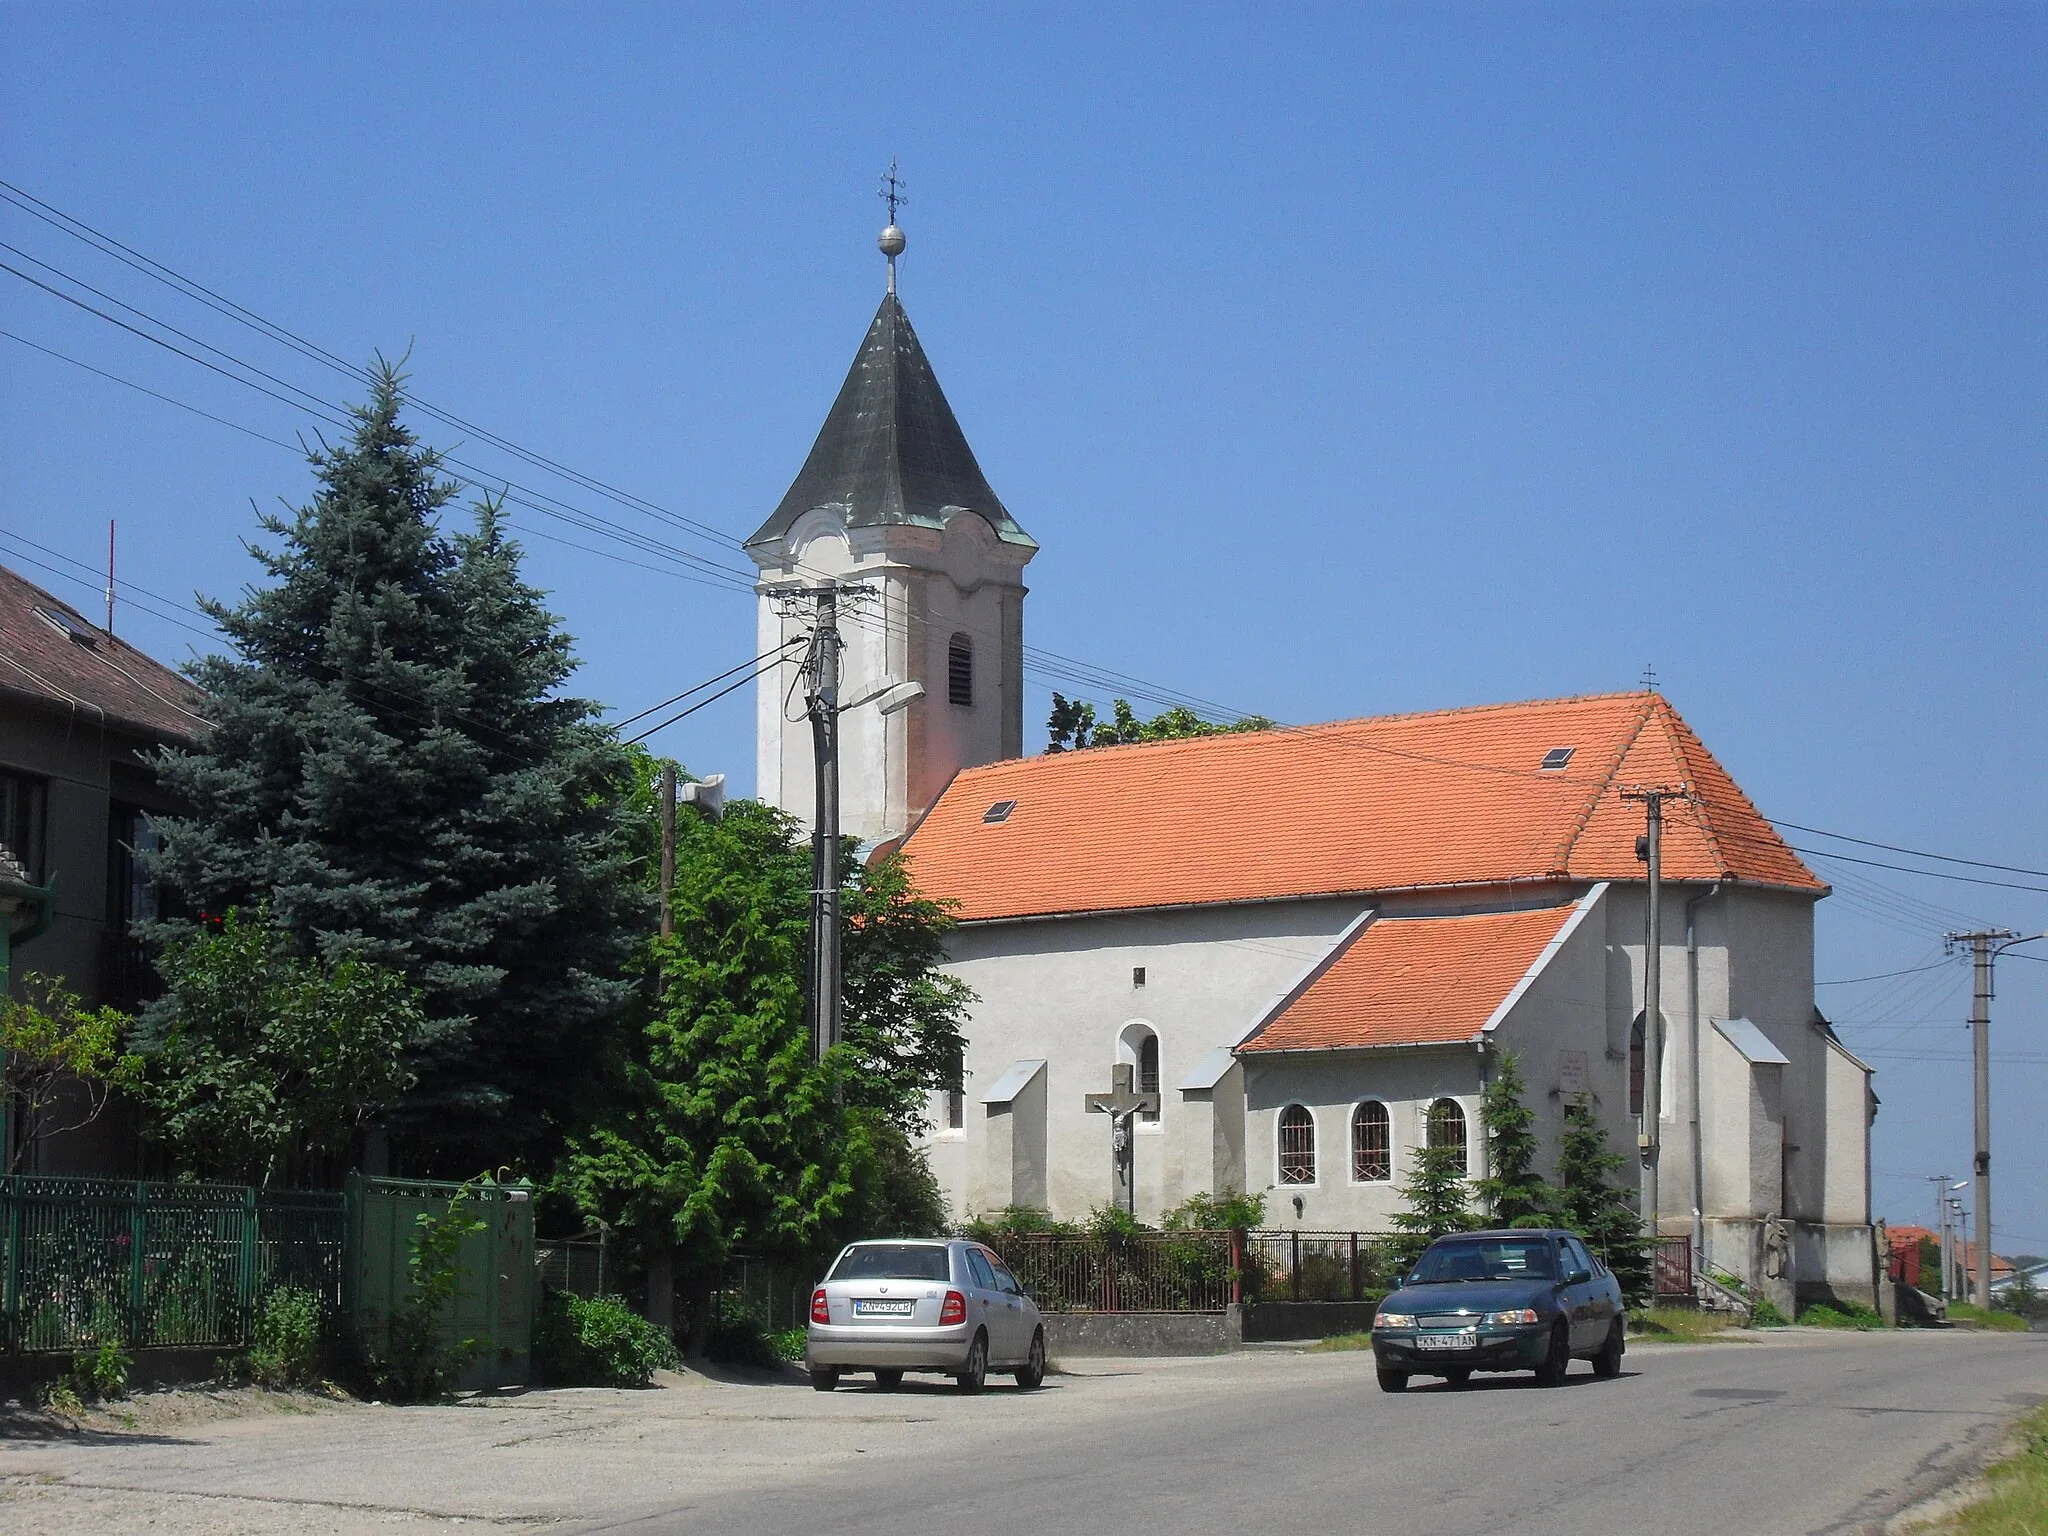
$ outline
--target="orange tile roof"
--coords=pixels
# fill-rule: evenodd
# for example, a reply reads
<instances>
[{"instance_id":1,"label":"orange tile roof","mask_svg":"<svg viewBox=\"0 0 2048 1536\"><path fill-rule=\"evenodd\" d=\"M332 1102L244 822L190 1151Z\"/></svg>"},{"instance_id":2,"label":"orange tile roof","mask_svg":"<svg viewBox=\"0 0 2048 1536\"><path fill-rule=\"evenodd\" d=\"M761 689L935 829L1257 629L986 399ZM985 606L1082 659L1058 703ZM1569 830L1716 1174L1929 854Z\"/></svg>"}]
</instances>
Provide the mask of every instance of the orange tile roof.
<instances>
[{"instance_id":1,"label":"orange tile roof","mask_svg":"<svg viewBox=\"0 0 2048 1536\"><path fill-rule=\"evenodd\" d=\"M960 772L903 845L922 889L955 902L962 921L1393 890L1554 880L1641 880L1633 845L1644 824L1643 806L1622 797L1629 785L1688 783L1701 803L1667 805L1663 869L1673 881L1734 879L1822 894L1827 888L1790 850L1661 694L1634 692L1433 712L1015 759ZM1547 751L1569 746L1574 754L1561 772L1539 768ZM986 809L1003 799L1017 801L1006 821L984 824Z\"/></svg>"},{"instance_id":2,"label":"orange tile roof","mask_svg":"<svg viewBox=\"0 0 2048 1536\"><path fill-rule=\"evenodd\" d=\"M1576 904L1568 903L1531 910L1430 918L1389 918L1370 921L1329 965L1238 1048L1246 1053L1459 1042L1473 1039L1568 921Z\"/></svg>"}]
</instances>

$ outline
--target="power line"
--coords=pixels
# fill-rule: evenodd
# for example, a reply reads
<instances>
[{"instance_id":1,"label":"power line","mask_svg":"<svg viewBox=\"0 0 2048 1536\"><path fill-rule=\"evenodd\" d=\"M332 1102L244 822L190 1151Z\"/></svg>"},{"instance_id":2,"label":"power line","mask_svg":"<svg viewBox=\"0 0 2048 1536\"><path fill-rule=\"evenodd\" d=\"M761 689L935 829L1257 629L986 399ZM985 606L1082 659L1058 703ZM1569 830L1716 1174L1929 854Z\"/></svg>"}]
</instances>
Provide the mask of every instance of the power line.
<instances>
[{"instance_id":1,"label":"power line","mask_svg":"<svg viewBox=\"0 0 2048 1536\"><path fill-rule=\"evenodd\" d=\"M195 302L307 358L355 379L375 382L375 375L11 183L0 179L0 199ZM663 560L687 564L692 570L640 567L735 590L754 590L754 575L656 541L597 515L448 455L438 460L484 478L457 483L482 492L499 485L505 500ZM0 269L118 327L331 425L347 426L346 409L92 286L76 276L9 245L19 257L309 402L295 401L159 338L3 262ZM745 543L731 534L605 482L408 393L404 397L415 409L584 488L732 550L744 551ZM1243 721L1250 713L1060 653L1025 646L1030 672L1041 678L1063 678ZM1329 726L1275 724L1276 730L1316 734L1318 744L1547 783L1585 783L1585 776L1484 764L1400 749L1350 736L1328 736ZM1927 852L1785 821L1776 825L1831 839L1937 861L2048 878L2048 871ZM1788 843L1794 853L1939 879L2046 894L2048 888L1860 859ZM9 333L0 333L49 355L283 448L292 446ZM641 563L530 529L533 535L634 566ZM880 633L889 638L907 631L880 614ZM851 622L875 633L877 618L854 613ZM1719 840L1734 839L1725 829L1714 829Z\"/></svg>"},{"instance_id":2,"label":"power line","mask_svg":"<svg viewBox=\"0 0 2048 1536\"><path fill-rule=\"evenodd\" d=\"M1773 818L1774 824L1780 827L1904 855L2048 879L2048 870L2002 864L1919 850L1838 833Z\"/></svg>"},{"instance_id":3,"label":"power line","mask_svg":"<svg viewBox=\"0 0 2048 1536\"><path fill-rule=\"evenodd\" d=\"M1849 985L1910 975L1945 967L1947 962L1942 961L1927 965L1920 966L1862 977L1835 979L1814 982L1815 986Z\"/></svg>"}]
</instances>

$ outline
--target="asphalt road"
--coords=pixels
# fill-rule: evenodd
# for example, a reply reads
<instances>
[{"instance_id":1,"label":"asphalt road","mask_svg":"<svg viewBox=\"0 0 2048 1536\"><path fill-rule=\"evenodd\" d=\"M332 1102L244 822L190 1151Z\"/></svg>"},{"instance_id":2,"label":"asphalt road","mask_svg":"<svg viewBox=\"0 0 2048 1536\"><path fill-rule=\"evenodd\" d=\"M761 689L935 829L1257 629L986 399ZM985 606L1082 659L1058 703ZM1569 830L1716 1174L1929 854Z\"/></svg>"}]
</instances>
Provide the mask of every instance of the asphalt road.
<instances>
[{"instance_id":1,"label":"asphalt road","mask_svg":"<svg viewBox=\"0 0 2048 1536\"><path fill-rule=\"evenodd\" d=\"M1252 1353L1194 1361L1082 1362L1032 1395L1001 1386L968 1400L937 1384L888 1394L855 1385L825 1397L800 1384L687 1383L659 1393L557 1392L423 1410L339 1404L229 1418L150 1416L88 1437L0 1438L0 1531L273 1533L435 1530L454 1524L630 1533L688 1533L972 1531L977 1536L1076 1532L1565 1533L1647 1530L1662 1536L1878 1531L1892 1514L1947 1482L1997 1444L2012 1416L2048 1396L2048 1335L1831 1335L1801 1331L1750 1342L1632 1349L1622 1379L1596 1382L1581 1363L1558 1391L1482 1376L1462 1392L1421 1385L1398 1397L1377 1392L1366 1355Z\"/></svg>"}]
</instances>

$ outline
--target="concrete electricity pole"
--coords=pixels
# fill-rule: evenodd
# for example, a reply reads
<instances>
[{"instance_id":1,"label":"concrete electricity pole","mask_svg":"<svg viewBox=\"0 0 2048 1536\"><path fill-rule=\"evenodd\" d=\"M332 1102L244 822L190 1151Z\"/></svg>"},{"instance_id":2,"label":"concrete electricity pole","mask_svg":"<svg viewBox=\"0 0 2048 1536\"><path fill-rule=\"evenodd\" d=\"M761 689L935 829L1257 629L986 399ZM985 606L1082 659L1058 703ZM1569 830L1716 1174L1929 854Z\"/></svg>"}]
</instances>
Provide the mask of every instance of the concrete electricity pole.
<instances>
[{"instance_id":1,"label":"concrete electricity pole","mask_svg":"<svg viewBox=\"0 0 2048 1536\"><path fill-rule=\"evenodd\" d=\"M660 767L658 792L659 800L661 847L660 864L660 936L665 939L674 936L673 890L675 879L676 839L676 765L665 760Z\"/></svg>"},{"instance_id":2,"label":"concrete electricity pole","mask_svg":"<svg viewBox=\"0 0 2048 1536\"><path fill-rule=\"evenodd\" d=\"M1972 951L1974 980L1971 1022L1974 1071L1974 1203L1980 1261L1976 1268L1973 1299L1977 1306L1988 1309L1991 1303L1991 1162L1989 1018L1996 957L2009 948L2048 937L2048 933L2022 937L2008 929L1946 934L1945 943L1950 953L1967 944Z\"/></svg>"},{"instance_id":3,"label":"concrete electricity pole","mask_svg":"<svg viewBox=\"0 0 2048 1536\"><path fill-rule=\"evenodd\" d=\"M804 593L816 603L810 648L802 665L809 684L807 704L814 749L813 879L810 923L809 1008L814 1057L821 1059L839 1041L841 970L839 904L839 787L838 736L841 638L838 629L838 586L828 583Z\"/></svg>"},{"instance_id":4,"label":"concrete electricity pole","mask_svg":"<svg viewBox=\"0 0 2048 1536\"><path fill-rule=\"evenodd\" d=\"M901 710L925 694L921 682L887 683L848 703L840 702L842 637L838 628L842 596L849 604L874 595L868 587L827 582L814 587L784 589L778 594L792 606L807 601L813 608L808 648L799 669L807 685L806 712L811 724L814 753L813 869L807 987L807 1015L817 1060L840 1041L842 973L839 870L841 833L840 816L839 726L843 714L874 702L885 715Z\"/></svg>"},{"instance_id":5,"label":"concrete electricity pole","mask_svg":"<svg viewBox=\"0 0 2048 1536\"><path fill-rule=\"evenodd\" d=\"M1638 1142L1641 1158L1641 1217L1645 1234L1654 1241L1658 1235L1662 1033L1661 992L1661 849L1664 801L1692 799L1690 788L1682 786L1636 786L1623 788L1621 798L1646 804L1647 834L1638 842L1638 856L1647 864L1647 914L1644 983L1644 1032L1641 1113Z\"/></svg>"}]
</instances>

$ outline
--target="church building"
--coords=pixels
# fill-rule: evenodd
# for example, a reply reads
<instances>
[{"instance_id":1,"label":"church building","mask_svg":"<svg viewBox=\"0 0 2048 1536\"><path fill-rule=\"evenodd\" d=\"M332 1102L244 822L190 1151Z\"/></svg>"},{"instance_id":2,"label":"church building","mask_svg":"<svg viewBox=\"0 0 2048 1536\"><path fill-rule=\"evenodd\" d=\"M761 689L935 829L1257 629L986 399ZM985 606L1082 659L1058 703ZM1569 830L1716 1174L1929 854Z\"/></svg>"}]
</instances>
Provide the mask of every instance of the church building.
<instances>
[{"instance_id":1,"label":"church building","mask_svg":"<svg viewBox=\"0 0 2048 1536\"><path fill-rule=\"evenodd\" d=\"M889 290L801 474L749 546L761 570L761 651L801 635L775 590L823 578L862 582L876 594L847 626L845 698L914 680L925 692L903 709L848 714L842 763L846 829L870 843L899 839L921 890L956 904L950 968L975 990L960 1091L936 1096L927 1154L957 1216L1028 1204L1071 1219L1122 1198L1146 1221L1199 1192L1263 1192L1272 1225L1385 1231L1411 1158L1430 1143L1461 1147L1468 1177L1485 1175L1481 1095L1505 1052L1517 1055L1551 1172L1568 1103L1588 1104L1624 1153L1643 1140L1647 902L1641 785L1677 791L1665 807L1661 944L1660 1231L1701 1235L1710 1262L1780 1295L1875 1299L1869 1176L1871 1071L1848 1052L1813 1001L1813 909L1828 893L1661 694L1643 690L1024 757L1021 571L1037 549L988 486L895 294L893 224ZM809 820L810 744L786 663L760 685L759 795ZM1099 1109L1111 1089L1143 1098L1120 1133Z\"/></svg>"}]
</instances>

